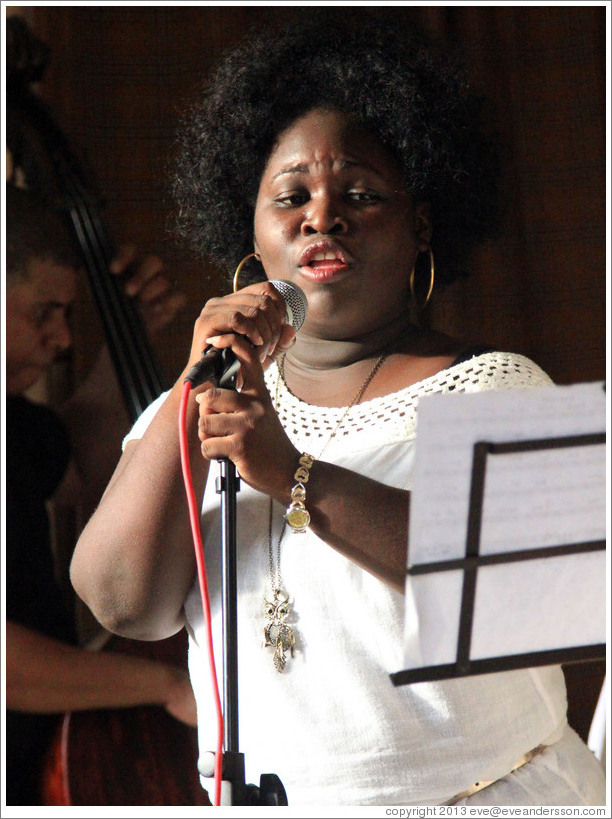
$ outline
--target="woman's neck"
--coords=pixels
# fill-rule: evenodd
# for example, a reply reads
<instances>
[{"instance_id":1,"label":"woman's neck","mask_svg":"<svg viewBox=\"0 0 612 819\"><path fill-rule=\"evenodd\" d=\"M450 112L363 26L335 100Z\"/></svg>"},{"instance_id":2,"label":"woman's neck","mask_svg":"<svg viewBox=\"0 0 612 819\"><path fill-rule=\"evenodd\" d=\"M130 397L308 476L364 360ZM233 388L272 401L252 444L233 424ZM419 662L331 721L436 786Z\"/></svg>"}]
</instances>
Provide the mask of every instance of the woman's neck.
<instances>
[{"instance_id":1,"label":"woman's neck","mask_svg":"<svg viewBox=\"0 0 612 819\"><path fill-rule=\"evenodd\" d=\"M402 314L385 326L360 336L346 339L323 339L303 333L299 333L295 344L287 354L287 359L296 369L325 370L333 370L343 368L380 354L384 351L393 352L397 349L399 344L411 336L416 336L420 333L418 327L411 323L410 318L407 314Z\"/></svg>"}]
</instances>

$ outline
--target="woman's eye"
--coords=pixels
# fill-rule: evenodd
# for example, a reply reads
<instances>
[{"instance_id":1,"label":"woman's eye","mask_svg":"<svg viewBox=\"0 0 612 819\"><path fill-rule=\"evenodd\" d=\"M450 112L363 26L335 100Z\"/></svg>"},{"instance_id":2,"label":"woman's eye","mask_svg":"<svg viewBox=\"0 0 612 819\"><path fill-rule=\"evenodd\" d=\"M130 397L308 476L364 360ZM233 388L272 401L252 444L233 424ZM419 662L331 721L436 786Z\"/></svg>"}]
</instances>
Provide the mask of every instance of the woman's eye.
<instances>
[{"instance_id":1,"label":"woman's eye","mask_svg":"<svg viewBox=\"0 0 612 819\"><path fill-rule=\"evenodd\" d=\"M345 201L366 205L380 202L383 198L380 194L373 190L355 189L348 189L344 195ZM299 207L307 203L311 197L309 193L305 191L295 191L297 192L284 193L276 197L274 201L278 204L285 207Z\"/></svg>"},{"instance_id":2,"label":"woman's eye","mask_svg":"<svg viewBox=\"0 0 612 819\"><path fill-rule=\"evenodd\" d=\"M368 190L352 189L347 192L347 196L350 200L365 204L370 203L378 202L382 200L382 196L374 191Z\"/></svg>"},{"instance_id":3,"label":"woman's eye","mask_svg":"<svg viewBox=\"0 0 612 819\"><path fill-rule=\"evenodd\" d=\"M305 203L308 199L308 195L305 193L300 193L296 192L296 193L283 194L283 195L276 197L275 201L279 204L291 207L299 206Z\"/></svg>"}]
</instances>

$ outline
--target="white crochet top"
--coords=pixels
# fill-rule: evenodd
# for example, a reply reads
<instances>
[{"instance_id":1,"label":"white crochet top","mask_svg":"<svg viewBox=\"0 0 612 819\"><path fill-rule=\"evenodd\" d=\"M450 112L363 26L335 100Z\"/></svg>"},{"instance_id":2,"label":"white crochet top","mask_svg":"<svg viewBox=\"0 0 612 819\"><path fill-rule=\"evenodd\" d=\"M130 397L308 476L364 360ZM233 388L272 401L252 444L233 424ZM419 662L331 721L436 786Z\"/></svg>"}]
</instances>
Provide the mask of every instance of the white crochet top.
<instances>
[{"instance_id":1,"label":"white crochet top","mask_svg":"<svg viewBox=\"0 0 612 819\"><path fill-rule=\"evenodd\" d=\"M505 775L522 755L541 743L556 743L565 729L565 684L560 668L546 668L395 687L388 676L403 668L404 620L411 589L406 598L322 542L311 532L284 535L281 553L282 583L293 603L288 622L297 632L295 655L281 674L273 666L272 649L261 647L265 622L263 598L270 595L268 544L269 499L243 483L237 497L240 750L246 755L247 781L258 785L260 773L276 773L282 780L291 806L441 804L480 779L494 780ZM394 394L366 401L353 408L325 452L324 459L397 487L410 490L419 397L428 393L526 387L552 383L546 374L528 358L506 353L489 353L454 366ZM207 752L216 748L216 726L207 666L200 595L197 581L185 603L190 639L190 670L198 704L200 751ZM281 382L278 393L280 418L295 446L316 456L344 409L313 407L295 398ZM219 500L211 474L203 501L202 522L218 671L222 669L220 585L221 581ZM274 504L274 544L279 536L284 509ZM265 375L272 395L276 393L277 368L273 365ZM559 799L554 783L542 781L541 790ZM140 437L148 419L143 416L129 437ZM525 767L537 772L536 761Z\"/></svg>"},{"instance_id":2,"label":"white crochet top","mask_svg":"<svg viewBox=\"0 0 612 819\"><path fill-rule=\"evenodd\" d=\"M433 393L457 391L467 392L543 385L550 384L551 380L534 362L523 356L509 353L494 352L478 356L439 372L433 376L394 393L357 404L350 410L341 427L325 450L325 460L330 459L330 453L346 450L347 446L352 450L382 446L412 439L416 433L417 407L420 397ZM345 409L314 406L300 401L287 389L282 379L278 382L278 368L274 365L266 372L266 381L271 394L279 399L277 410L287 433L297 448L315 455L318 446L322 446L334 430Z\"/></svg>"}]
</instances>

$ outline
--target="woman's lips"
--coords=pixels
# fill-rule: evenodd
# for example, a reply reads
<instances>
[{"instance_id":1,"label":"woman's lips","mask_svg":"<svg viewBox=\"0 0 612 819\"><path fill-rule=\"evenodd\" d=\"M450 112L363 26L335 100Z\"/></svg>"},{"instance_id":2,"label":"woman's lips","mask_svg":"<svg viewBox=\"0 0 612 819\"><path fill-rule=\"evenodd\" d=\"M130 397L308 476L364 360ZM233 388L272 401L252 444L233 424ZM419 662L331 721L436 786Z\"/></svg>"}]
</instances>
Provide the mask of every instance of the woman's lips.
<instances>
[{"instance_id":1,"label":"woman's lips","mask_svg":"<svg viewBox=\"0 0 612 819\"><path fill-rule=\"evenodd\" d=\"M312 280L318 281L322 281L330 279L336 276L342 271L348 269L348 265L337 259L332 260L313 260L307 265L301 266L300 270L303 276Z\"/></svg>"},{"instance_id":2,"label":"woman's lips","mask_svg":"<svg viewBox=\"0 0 612 819\"><path fill-rule=\"evenodd\" d=\"M349 265L344 253L341 249L325 242L307 248L300 259L300 267L302 275L312 280L319 281L328 280L336 276L341 272L348 269Z\"/></svg>"}]
</instances>

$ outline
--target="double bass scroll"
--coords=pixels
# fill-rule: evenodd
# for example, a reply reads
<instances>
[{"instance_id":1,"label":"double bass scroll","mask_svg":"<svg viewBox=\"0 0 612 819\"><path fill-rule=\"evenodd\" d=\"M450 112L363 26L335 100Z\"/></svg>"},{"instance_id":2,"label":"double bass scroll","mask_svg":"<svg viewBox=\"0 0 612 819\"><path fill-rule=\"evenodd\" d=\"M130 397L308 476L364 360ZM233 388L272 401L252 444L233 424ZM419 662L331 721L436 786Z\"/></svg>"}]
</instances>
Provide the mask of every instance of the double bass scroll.
<instances>
[{"instance_id":1,"label":"double bass scroll","mask_svg":"<svg viewBox=\"0 0 612 819\"><path fill-rule=\"evenodd\" d=\"M148 337L132 300L126 296L120 278L110 273L109 265L116 253L105 226L94 188L77 156L50 110L31 87L32 82L41 78L48 56L48 49L31 33L23 20L11 16L7 30L7 122L18 122L21 133L29 143L34 156L23 164L34 168L36 176L45 178L42 188L58 207L66 213L83 256L90 288L102 322L104 333L129 415L132 423L164 389L163 378ZM40 55L33 66L32 59L35 54Z\"/></svg>"}]
</instances>

